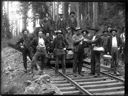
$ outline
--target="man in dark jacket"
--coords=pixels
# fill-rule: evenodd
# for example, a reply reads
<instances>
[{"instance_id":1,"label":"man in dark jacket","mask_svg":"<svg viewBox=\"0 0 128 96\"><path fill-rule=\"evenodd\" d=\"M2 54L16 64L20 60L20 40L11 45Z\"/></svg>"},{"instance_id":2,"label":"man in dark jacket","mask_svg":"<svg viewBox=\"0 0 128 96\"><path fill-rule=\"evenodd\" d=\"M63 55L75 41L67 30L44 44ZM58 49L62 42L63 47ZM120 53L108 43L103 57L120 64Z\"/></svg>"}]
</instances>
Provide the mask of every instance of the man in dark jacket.
<instances>
[{"instance_id":1,"label":"man in dark jacket","mask_svg":"<svg viewBox=\"0 0 128 96\"><path fill-rule=\"evenodd\" d=\"M112 70L114 73L114 74L119 75L118 71L117 73L118 62L118 58L119 60L118 55L118 51L120 47L121 43L120 37L116 34L117 32L117 30L113 29L110 31L112 34L113 35L109 38L108 43L108 51L110 55L111 53L112 57L112 62L111 66Z\"/></svg>"},{"instance_id":2,"label":"man in dark jacket","mask_svg":"<svg viewBox=\"0 0 128 96\"><path fill-rule=\"evenodd\" d=\"M65 52L68 45L67 41L66 40L62 34L62 33L59 29L57 32L57 36L54 40L53 43L54 53L56 60L55 69L55 73L58 74L59 64L59 59L61 59L62 63L62 71L65 75L66 71L65 58Z\"/></svg>"},{"instance_id":3,"label":"man in dark jacket","mask_svg":"<svg viewBox=\"0 0 128 96\"><path fill-rule=\"evenodd\" d=\"M83 40L79 43L79 45L77 54L78 64L77 62L78 68L78 74L82 76L84 76L84 74L82 74L83 58L84 59L85 54L85 50L84 49L90 46L89 45L87 42L89 40L87 34L88 36L88 32L87 30L85 35L85 32L84 34L85 30L83 30L82 33L84 33L83 37L84 36Z\"/></svg>"},{"instance_id":4,"label":"man in dark jacket","mask_svg":"<svg viewBox=\"0 0 128 96\"><path fill-rule=\"evenodd\" d=\"M60 14L59 19L57 22L57 28L55 29L60 30L61 30L63 35L64 35L65 38L66 32L66 21L64 19L63 14Z\"/></svg>"},{"instance_id":5,"label":"man in dark jacket","mask_svg":"<svg viewBox=\"0 0 128 96\"><path fill-rule=\"evenodd\" d=\"M23 62L25 70L26 73L27 71L27 57L28 55L31 60L32 60L31 52L30 45L31 38L29 36L29 31L27 30L23 30L22 34L23 33L22 39L21 37L17 42L16 45L19 45L20 43L22 53L23 55Z\"/></svg>"},{"instance_id":6,"label":"man in dark jacket","mask_svg":"<svg viewBox=\"0 0 128 96\"><path fill-rule=\"evenodd\" d=\"M98 47L102 47L102 41L101 37L98 33L98 30L93 30L95 31L94 34L94 35L91 41L87 42L91 44L91 74L94 75L95 75L95 77L99 76L100 74L100 57L101 51L97 51L95 50L97 46ZM103 51L104 51L104 50L103 49Z\"/></svg>"},{"instance_id":7,"label":"man in dark jacket","mask_svg":"<svg viewBox=\"0 0 128 96\"><path fill-rule=\"evenodd\" d=\"M104 53L107 54L108 45L107 47L108 40L110 36L109 37L108 31L103 31L103 35L102 38L103 42L103 46L105 50Z\"/></svg>"},{"instance_id":8,"label":"man in dark jacket","mask_svg":"<svg viewBox=\"0 0 128 96\"><path fill-rule=\"evenodd\" d=\"M79 44L82 40L83 39L83 35L81 33L81 29L80 28L76 28L76 30L77 32L73 35L72 40L73 38L74 48L74 57L73 70L74 76L77 76L77 71L78 69L80 73L80 67L78 63L78 54Z\"/></svg>"},{"instance_id":9,"label":"man in dark jacket","mask_svg":"<svg viewBox=\"0 0 128 96\"><path fill-rule=\"evenodd\" d=\"M71 28L72 34L75 32L75 28L77 27L77 21L75 16L75 12L71 12L70 15L70 19L68 21L68 26Z\"/></svg>"}]
</instances>

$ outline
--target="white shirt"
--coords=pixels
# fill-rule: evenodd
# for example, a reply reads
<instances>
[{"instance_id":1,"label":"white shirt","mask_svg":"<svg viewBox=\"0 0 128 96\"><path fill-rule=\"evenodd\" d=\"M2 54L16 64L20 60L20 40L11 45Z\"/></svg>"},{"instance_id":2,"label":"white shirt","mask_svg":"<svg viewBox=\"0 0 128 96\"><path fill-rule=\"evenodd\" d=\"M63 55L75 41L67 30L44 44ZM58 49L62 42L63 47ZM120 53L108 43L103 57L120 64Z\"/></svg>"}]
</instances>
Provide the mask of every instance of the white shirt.
<instances>
[{"instance_id":1,"label":"white shirt","mask_svg":"<svg viewBox=\"0 0 128 96\"><path fill-rule=\"evenodd\" d=\"M117 39L115 35L113 38L112 36L112 47L117 47Z\"/></svg>"},{"instance_id":2,"label":"white shirt","mask_svg":"<svg viewBox=\"0 0 128 96\"><path fill-rule=\"evenodd\" d=\"M123 32L120 36L120 37L123 41L124 43L125 41L125 34Z\"/></svg>"},{"instance_id":3,"label":"white shirt","mask_svg":"<svg viewBox=\"0 0 128 96\"><path fill-rule=\"evenodd\" d=\"M39 18L36 22L36 27L40 27L39 20Z\"/></svg>"},{"instance_id":4,"label":"white shirt","mask_svg":"<svg viewBox=\"0 0 128 96\"><path fill-rule=\"evenodd\" d=\"M96 37L97 36L93 36L92 41L94 41Z\"/></svg>"},{"instance_id":5,"label":"white shirt","mask_svg":"<svg viewBox=\"0 0 128 96\"><path fill-rule=\"evenodd\" d=\"M45 47L45 43L44 39L39 37L38 44L38 46L43 47Z\"/></svg>"}]
</instances>

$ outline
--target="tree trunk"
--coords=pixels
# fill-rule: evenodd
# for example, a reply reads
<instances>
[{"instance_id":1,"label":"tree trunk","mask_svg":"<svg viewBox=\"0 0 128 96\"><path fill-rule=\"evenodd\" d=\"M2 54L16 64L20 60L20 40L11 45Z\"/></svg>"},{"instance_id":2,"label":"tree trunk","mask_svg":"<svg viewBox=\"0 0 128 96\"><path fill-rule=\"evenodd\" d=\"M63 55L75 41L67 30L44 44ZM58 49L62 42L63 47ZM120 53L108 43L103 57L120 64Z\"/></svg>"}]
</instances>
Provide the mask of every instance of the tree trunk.
<instances>
[{"instance_id":1,"label":"tree trunk","mask_svg":"<svg viewBox=\"0 0 128 96\"><path fill-rule=\"evenodd\" d=\"M76 5L77 13L77 24L78 22L77 27L80 27L80 22L79 9L79 1Z\"/></svg>"},{"instance_id":2,"label":"tree trunk","mask_svg":"<svg viewBox=\"0 0 128 96\"><path fill-rule=\"evenodd\" d=\"M93 26L94 28L97 27L98 21L98 3L97 2L93 2Z\"/></svg>"},{"instance_id":3,"label":"tree trunk","mask_svg":"<svg viewBox=\"0 0 128 96\"><path fill-rule=\"evenodd\" d=\"M68 2L64 2L64 9L63 7L64 11L64 15L66 16L64 16L67 21L68 15L68 7L69 3Z\"/></svg>"}]
</instances>

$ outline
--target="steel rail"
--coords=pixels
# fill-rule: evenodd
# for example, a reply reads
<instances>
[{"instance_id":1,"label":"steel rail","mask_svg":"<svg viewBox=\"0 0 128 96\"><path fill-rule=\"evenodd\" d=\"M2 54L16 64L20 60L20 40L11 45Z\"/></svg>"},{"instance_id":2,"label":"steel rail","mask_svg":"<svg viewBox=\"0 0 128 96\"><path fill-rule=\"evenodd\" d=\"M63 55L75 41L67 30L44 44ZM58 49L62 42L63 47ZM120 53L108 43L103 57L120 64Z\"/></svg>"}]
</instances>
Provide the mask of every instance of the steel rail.
<instances>
[{"instance_id":1,"label":"steel rail","mask_svg":"<svg viewBox=\"0 0 128 96\"><path fill-rule=\"evenodd\" d=\"M124 83L125 80L119 78L109 74L103 72L99 72L102 74L112 78ZM85 67L89 69L90 69L90 67L83 65Z\"/></svg>"},{"instance_id":2,"label":"steel rail","mask_svg":"<svg viewBox=\"0 0 128 96\"><path fill-rule=\"evenodd\" d=\"M60 72L58 73L69 81L77 88L78 88L79 91L83 93L83 95L94 95L82 87L76 82L72 80L72 79ZM55 68L52 67L52 69L56 70L55 69Z\"/></svg>"}]
</instances>

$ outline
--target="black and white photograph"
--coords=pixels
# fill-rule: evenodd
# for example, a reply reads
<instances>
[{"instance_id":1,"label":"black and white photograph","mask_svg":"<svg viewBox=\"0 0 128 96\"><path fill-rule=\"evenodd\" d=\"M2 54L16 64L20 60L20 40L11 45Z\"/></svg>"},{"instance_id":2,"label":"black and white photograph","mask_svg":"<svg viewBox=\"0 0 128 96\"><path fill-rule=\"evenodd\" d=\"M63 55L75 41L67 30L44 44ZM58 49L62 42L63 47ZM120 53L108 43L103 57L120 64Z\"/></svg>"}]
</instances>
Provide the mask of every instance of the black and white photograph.
<instances>
[{"instance_id":1,"label":"black and white photograph","mask_svg":"<svg viewBox=\"0 0 128 96\"><path fill-rule=\"evenodd\" d=\"M48 95L117 95L121 96L125 95L125 40L126 26L125 24L126 18L125 14L126 8L125 2L90 2L86 1L81 2L59 1L28 1L11 1L2 1L1 20L1 94L7 94L11 95L15 94Z\"/></svg>"}]
</instances>

